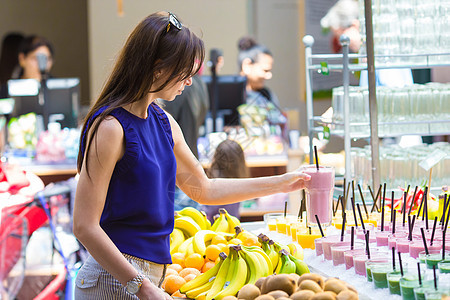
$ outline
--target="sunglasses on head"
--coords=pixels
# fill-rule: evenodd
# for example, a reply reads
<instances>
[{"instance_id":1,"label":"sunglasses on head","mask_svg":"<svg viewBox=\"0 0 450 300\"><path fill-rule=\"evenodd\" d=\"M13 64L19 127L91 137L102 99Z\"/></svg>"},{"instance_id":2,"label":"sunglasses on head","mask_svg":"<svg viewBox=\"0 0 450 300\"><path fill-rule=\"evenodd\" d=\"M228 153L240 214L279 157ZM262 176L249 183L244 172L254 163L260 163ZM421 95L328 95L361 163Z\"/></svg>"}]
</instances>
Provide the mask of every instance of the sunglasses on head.
<instances>
[{"instance_id":1,"label":"sunglasses on head","mask_svg":"<svg viewBox=\"0 0 450 300\"><path fill-rule=\"evenodd\" d=\"M171 26L171 25L179 30L183 29L182 28L182 24L181 23L173 13L169 12L169 22L167 26L166 31L167 33L170 30Z\"/></svg>"}]
</instances>

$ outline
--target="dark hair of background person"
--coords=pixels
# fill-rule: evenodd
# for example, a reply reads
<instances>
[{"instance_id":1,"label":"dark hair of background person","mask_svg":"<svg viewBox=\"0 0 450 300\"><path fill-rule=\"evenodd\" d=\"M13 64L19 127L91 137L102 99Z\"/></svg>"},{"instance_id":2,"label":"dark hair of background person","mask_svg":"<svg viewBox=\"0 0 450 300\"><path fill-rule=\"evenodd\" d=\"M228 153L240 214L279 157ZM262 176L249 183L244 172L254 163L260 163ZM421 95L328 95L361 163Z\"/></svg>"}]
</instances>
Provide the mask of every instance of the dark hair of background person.
<instances>
[{"instance_id":1,"label":"dark hair of background person","mask_svg":"<svg viewBox=\"0 0 450 300\"><path fill-rule=\"evenodd\" d=\"M79 172L83 163L83 153L88 151L91 144L101 122L115 109L131 103L137 102L147 97L149 93L161 91L174 79L182 81L196 74L202 65L196 62L203 62L205 55L204 42L184 25L180 31L171 25L167 31L169 23L169 12L159 12L150 15L140 22L129 36L108 79L99 97L85 118L81 133L83 135L92 128L91 137L87 143L80 143L77 166ZM166 81L159 87L153 87L157 70L170 72ZM99 114L97 122L88 122L99 109L108 106L103 112Z\"/></svg>"},{"instance_id":2,"label":"dark hair of background person","mask_svg":"<svg viewBox=\"0 0 450 300\"><path fill-rule=\"evenodd\" d=\"M18 53L19 54L23 54L26 58L26 56L40 47L44 46L47 47L51 55L52 60L53 59L55 54L54 48L50 41L47 39L43 37L36 35L31 35L24 38L19 46ZM24 72L23 68L20 68L19 79L20 77L21 79L24 74Z\"/></svg>"},{"instance_id":3,"label":"dark hair of background person","mask_svg":"<svg viewBox=\"0 0 450 300\"><path fill-rule=\"evenodd\" d=\"M242 37L238 42L238 47L239 51L238 56L238 65L240 72L242 69L242 64L245 59L249 58L253 64L254 63L257 62L260 54L265 54L273 57L271 51L265 46L257 43L255 39L248 37Z\"/></svg>"},{"instance_id":4,"label":"dark hair of background person","mask_svg":"<svg viewBox=\"0 0 450 300\"><path fill-rule=\"evenodd\" d=\"M210 168L208 170L208 176L211 178L246 178L250 177L249 169L246 165L244 152L240 144L235 141L227 139L220 143L217 147L214 154Z\"/></svg>"},{"instance_id":5,"label":"dark hair of background person","mask_svg":"<svg viewBox=\"0 0 450 300\"><path fill-rule=\"evenodd\" d=\"M21 33L17 33L13 32L8 34L3 38L2 45L0 60L0 84L5 84L8 80L12 78L13 71L18 65L18 58L19 48L20 44L24 38L24 37Z\"/></svg>"}]
</instances>

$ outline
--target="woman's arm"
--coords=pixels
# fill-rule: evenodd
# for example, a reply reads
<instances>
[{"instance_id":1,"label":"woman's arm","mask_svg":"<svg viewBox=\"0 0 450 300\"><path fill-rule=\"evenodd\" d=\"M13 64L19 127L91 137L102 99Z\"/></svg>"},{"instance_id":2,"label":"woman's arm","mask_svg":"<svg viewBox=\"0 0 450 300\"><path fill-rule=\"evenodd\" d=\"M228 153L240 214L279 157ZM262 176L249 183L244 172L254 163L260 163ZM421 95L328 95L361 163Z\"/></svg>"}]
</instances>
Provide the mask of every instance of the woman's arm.
<instances>
[{"instance_id":1,"label":"woman's arm","mask_svg":"<svg viewBox=\"0 0 450 300\"><path fill-rule=\"evenodd\" d=\"M206 175L200 163L191 152L184 139L181 129L173 118L169 116L172 128L172 133L175 145L174 151L177 161L177 185L192 199L201 204L217 205L234 203L254 198L282 192L286 193L304 188L304 181L310 179L309 175L305 174L298 170L280 175L255 178L233 179L219 178L209 179Z\"/></svg>"},{"instance_id":2,"label":"woman's arm","mask_svg":"<svg viewBox=\"0 0 450 300\"><path fill-rule=\"evenodd\" d=\"M86 154L81 171L76 192L73 217L73 230L75 235L86 248L96 261L107 271L125 286L127 282L134 278L138 273L130 263L125 258L99 225L100 219L104 206L110 179L117 161L123 156L124 150L124 139L123 130L119 122L114 118L108 118L102 121L92 143L88 154L89 158L88 162L89 176L86 171ZM143 284L139 293L142 299L154 299L149 295L158 296L163 299L162 291L152 284L147 278Z\"/></svg>"}]
</instances>

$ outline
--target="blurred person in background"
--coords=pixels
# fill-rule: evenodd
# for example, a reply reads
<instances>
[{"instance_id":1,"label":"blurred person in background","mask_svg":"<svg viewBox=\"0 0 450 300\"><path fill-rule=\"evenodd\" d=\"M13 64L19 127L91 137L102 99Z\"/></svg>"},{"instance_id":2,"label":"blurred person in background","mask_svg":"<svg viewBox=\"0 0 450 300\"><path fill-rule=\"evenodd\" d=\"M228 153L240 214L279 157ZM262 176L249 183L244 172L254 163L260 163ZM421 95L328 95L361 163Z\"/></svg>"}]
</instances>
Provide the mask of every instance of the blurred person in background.
<instances>
[{"instance_id":1,"label":"blurred person in background","mask_svg":"<svg viewBox=\"0 0 450 300\"><path fill-rule=\"evenodd\" d=\"M32 36L25 37L21 43L19 48L18 59L20 68L19 73L17 79L35 79L41 82L42 74L39 65L37 55L45 55L46 59L46 65L44 73L49 74L53 65L54 49L51 43L46 38L35 35L30 35Z\"/></svg>"},{"instance_id":2,"label":"blurred person in background","mask_svg":"<svg viewBox=\"0 0 450 300\"><path fill-rule=\"evenodd\" d=\"M250 177L250 173L246 164L244 152L240 144L235 141L227 139L219 144L216 149L212 159L211 165L207 172L209 178L246 178ZM234 204L220 205L203 205L202 208L206 213L208 218L212 223L214 220L214 216L219 213L219 209L224 208L232 215L240 219L239 207L240 209L240 203L232 203Z\"/></svg>"},{"instance_id":3,"label":"blurred person in background","mask_svg":"<svg viewBox=\"0 0 450 300\"><path fill-rule=\"evenodd\" d=\"M19 48L20 44L25 37L20 33L12 32L4 36L2 43L0 61L0 98L7 98L8 96L7 81L12 78L17 78L19 70L18 66L19 62L18 58Z\"/></svg>"}]
</instances>

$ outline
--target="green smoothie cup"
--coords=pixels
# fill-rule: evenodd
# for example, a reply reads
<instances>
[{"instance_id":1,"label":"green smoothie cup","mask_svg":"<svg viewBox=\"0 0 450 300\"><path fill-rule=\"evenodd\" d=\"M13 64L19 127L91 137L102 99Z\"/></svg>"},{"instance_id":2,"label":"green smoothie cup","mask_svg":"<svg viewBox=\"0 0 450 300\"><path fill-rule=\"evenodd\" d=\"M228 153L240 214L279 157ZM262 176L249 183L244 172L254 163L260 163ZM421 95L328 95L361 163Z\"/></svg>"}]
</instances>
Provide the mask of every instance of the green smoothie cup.
<instances>
[{"instance_id":1,"label":"green smoothie cup","mask_svg":"<svg viewBox=\"0 0 450 300\"><path fill-rule=\"evenodd\" d=\"M450 260L448 259L446 259L446 260L438 262L437 265L440 272L441 273L450 273Z\"/></svg>"},{"instance_id":2,"label":"green smoothie cup","mask_svg":"<svg viewBox=\"0 0 450 300\"><path fill-rule=\"evenodd\" d=\"M435 251L431 252L427 255L425 255L425 261L428 269L433 269L433 265L437 267L438 263L443 260L442 257L442 250L438 250L440 251ZM450 253L449 251L445 251L445 257L446 259L450 258Z\"/></svg>"},{"instance_id":3,"label":"green smoothie cup","mask_svg":"<svg viewBox=\"0 0 450 300\"><path fill-rule=\"evenodd\" d=\"M401 272L399 271L392 271L386 274L390 294L394 294L401 295L400 287L399 285L399 281L402 276Z\"/></svg>"},{"instance_id":4,"label":"green smoothie cup","mask_svg":"<svg viewBox=\"0 0 450 300\"><path fill-rule=\"evenodd\" d=\"M414 288L414 295L416 300L425 300L426 298L425 293L431 291L435 290L433 281L429 280L431 281L427 281L423 282L422 286Z\"/></svg>"},{"instance_id":5,"label":"green smoothie cup","mask_svg":"<svg viewBox=\"0 0 450 300\"><path fill-rule=\"evenodd\" d=\"M407 274L401 278L400 278L399 282L401 293L403 300L414 300L415 298L414 292L414 288L421 287L419 283L418 276L415 274L409 273L411 274ZM432 281L426 281L422 280L422 286L424 286L425 282L430 282L432 285Z\"/></svg>"},{"instance_id":6,"label":"green smoothie cup","mask_svg":"<svg viewBox=\"0 0 450 300\"><path fill-rule=\"evenodd\" d=\"M381 288L388 288L387 273L391 272L392 268L391 263L388 263L384 264L377 264L372 266L371 268L372 278L374 283L374 287L378 289Z\"/></svg>"},{"instance_id":7,"label":"green smoothie cup","mask_svg":"<svg viewBox=\"0 0 450 300\"><path fill-rule=\"evenodd\" d=\"M387 257L375 257L377 258L372 258L367 260L365 263L367 281L372 283L373 279L373 269L377 273L377 277L379 281L383 281L383 276L385 281L386 280L385 276L388 270L390 272L392 267L390 261ZM387 287L387 280L386 282L386 289Z\"/></svg>"}]
</instances>

